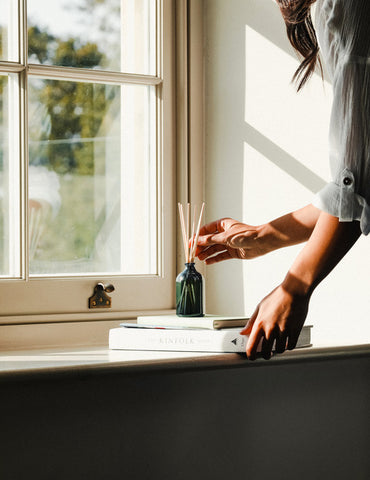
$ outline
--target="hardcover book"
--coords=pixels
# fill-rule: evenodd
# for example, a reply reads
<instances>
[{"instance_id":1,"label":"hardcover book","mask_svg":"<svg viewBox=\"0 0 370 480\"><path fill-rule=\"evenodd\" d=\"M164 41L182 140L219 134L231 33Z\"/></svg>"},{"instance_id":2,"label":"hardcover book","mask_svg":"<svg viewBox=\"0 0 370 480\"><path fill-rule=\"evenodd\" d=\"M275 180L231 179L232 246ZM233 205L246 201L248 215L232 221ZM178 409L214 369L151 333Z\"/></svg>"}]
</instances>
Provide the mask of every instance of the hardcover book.
<instances>
[{"instance_id":1,"label":"hardcover book","mask_svg":"<svg viewBox=\"0 0 370 480\"><path fill-rule=\"evenodd\" d=\"M132 325L128 327L122 326L118 328L111 329L109 333L109 348L115 350L145 350L168 351L183 351L212 352L216 353L227 352L245 352L246 345L248 337L244 335L240 335L241 328L228 328L216 330L206 329L201 329L147 328L133 327ZM298 339L297 348L311 346L311 326L304 326Z\"/></svg>"},{"instance_id":2,"label":"hardcover book","mask_svg":"<svg viewBox=\"0 0 370 480\"><path fill-rule=\"evenodd\" d=\"M232 316L210 315L206 315L202 317L180 317L176 315L158 315L154 316L141 316L137 317L137 325L150 326L176 327L181 328L186 327L208 329L219 329L235 327L244 327L250 318L243 316Z\"/></svg>"}]
</instances>

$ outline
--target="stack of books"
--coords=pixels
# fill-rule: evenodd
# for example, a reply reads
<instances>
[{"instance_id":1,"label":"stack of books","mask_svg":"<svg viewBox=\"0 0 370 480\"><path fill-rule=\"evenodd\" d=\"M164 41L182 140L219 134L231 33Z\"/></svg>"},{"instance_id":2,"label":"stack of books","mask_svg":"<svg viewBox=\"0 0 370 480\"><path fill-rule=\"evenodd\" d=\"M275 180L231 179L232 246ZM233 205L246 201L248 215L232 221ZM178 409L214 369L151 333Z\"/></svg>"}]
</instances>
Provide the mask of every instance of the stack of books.
<instances>
[{"instance_id":1,"label":"stack of books","mask_svg":"<svg viewBox=\"0 0 370 480\"><path fill-rule=\"evenodd\" d=\"M111 329L109 333L109 348L113 350L138 350L196 352L211 352L218 353L235 352L240 353L245 352L248 337L239 333L247 322L249 317L232 317L209 315L202 317L179 317L175 315L161 315L159 316L139 316L136 323L122 323L120 327ZM311 326L303 326L296 348L311 346Z\"/></svg>"}]
</instances>

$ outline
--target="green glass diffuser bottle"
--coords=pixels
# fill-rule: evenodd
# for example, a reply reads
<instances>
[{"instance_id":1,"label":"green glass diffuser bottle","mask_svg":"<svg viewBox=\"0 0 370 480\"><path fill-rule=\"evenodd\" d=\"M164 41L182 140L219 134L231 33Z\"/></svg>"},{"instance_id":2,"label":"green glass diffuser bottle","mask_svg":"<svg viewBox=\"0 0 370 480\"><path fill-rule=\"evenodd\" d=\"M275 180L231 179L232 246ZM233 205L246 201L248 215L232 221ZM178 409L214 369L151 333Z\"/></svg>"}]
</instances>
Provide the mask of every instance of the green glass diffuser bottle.
<instances>
[{"instance_id":1,"label":"green glass diffuser bottle","mask_svg":"<svg viewBox=\"0 0 370 480\"><path fill-rule=\"evenodd\" d=\"M176 277L176 314L181 317L185 316L194 317L200 317L204 316L204 312L203 305L204 301L203 286L203 276L195 269L195 265L192 261L188 263L185 263L185 269Z\"/></svg>"},{"instance_id":2,"label":"green glass diffuser bottle","mask_svg":"<svg viewBox=\"0 0 370 480\"><path fill-rule=\"evenodd\" d=\"M203 277L195 268L194 260L196 255L201 223L205 204L203 202L199 216L196 229L195 231L196 219L196 207L194 206L193 212L192 231L189 238L191 213L191 206L188 202L186 209L186 216L184 215L183 206L178 203L184 251L186 261L184 270L176 277L176 314L180 317L204 317L204 298Z\"/></svg>"}]
</instances>

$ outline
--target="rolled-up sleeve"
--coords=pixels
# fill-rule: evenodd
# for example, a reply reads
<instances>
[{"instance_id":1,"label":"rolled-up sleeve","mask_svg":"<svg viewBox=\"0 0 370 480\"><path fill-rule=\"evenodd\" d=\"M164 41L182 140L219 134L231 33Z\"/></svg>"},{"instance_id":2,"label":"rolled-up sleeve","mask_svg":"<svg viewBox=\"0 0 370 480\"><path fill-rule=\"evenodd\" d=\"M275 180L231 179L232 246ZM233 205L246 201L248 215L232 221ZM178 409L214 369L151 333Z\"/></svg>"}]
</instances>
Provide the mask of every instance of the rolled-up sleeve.
<instances>
[{"instance_id":1,"label":"rolled-up sleeve","mask_svg":"<svg viewBox=\"0 0 370 480\"><path fill-rule=\"evenodd\" d=\"M329 140L330 148L330 164L333 181L326 185L315 197L314 204L319 208L334 216L338 217L340 221L347 222L356 220L360 221L362 233L366 235L370 232L370 91L370 59L366 57L347 56L337 62L333 82L333 103L331 116Z\"/></svg>"},{"instance_id":2,"label":"rolled-up sleeve","mask_svg":"<svg viewBox=\"0 0 370 480\"><path fill-rule=\"evenodd\" d=\"M323 188L315 197L313 202L317 207L338 218L343 222L360 221L362 232L367 235L370 231L370 38L368 27L370 20L370 0L323 0L321 4L322 19L323 51L324 61L329 67L333 88L333 101L330 124L329 142L330 162L332 181Z\"/></svg>"}]
</instances>

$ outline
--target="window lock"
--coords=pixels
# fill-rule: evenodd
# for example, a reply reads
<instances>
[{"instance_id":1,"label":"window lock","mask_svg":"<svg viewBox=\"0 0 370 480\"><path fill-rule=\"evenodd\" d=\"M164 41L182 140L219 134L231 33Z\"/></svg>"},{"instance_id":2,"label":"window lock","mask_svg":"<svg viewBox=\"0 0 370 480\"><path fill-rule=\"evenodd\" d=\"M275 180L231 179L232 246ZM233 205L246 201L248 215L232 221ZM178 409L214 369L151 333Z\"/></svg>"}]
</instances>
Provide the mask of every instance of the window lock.
<instances>
[{"instance_id":1,"label":"window lock","mask_svg":"<svg viewBox=\"0 0 370 480\"><path fill-rule=\"evenodd\" d=\"M110 284L105 285L99 282L94 288L94 293L89 299L89 308L111 308L111 297L106 293L110 293L115 290L114 285Z\"/></svg>"}]
</instances>

